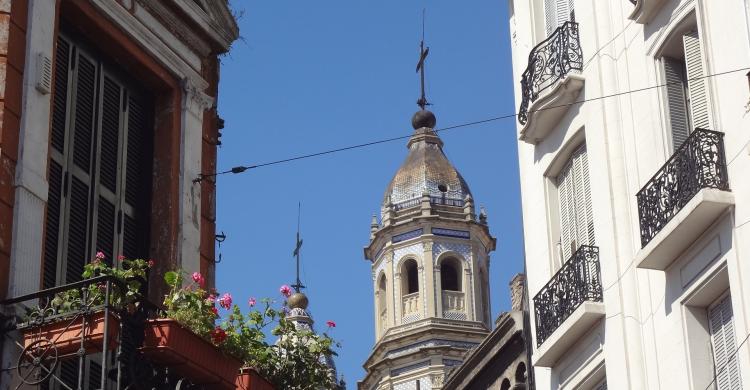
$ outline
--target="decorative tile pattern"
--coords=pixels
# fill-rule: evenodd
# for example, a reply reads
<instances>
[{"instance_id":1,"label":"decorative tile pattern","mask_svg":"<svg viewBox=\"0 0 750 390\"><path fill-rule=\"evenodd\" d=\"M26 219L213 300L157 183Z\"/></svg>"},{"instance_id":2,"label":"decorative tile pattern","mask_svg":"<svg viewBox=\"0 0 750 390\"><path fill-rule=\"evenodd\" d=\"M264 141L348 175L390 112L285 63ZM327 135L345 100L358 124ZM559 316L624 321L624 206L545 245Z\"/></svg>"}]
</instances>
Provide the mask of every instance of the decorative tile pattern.
<instances>
[{"instance_id":1,"label":"decorative tile pattern","mask_svg":"<svg viewBox=\"0 0 750 390\"><path fill-rule=\"evenodd\" d=\"M416 380L410 380L406 382L395 384L393 387L394 390L417 390L417 381L419 381L419 390L432 390L432 383L428 377L423 377Z\"/></svg>"},{"instance_id":2,"label":"decorative tile pattern","mask_svg":"<svg viewBox=\"0 0 750 390\"><path fill-rule=\"evenodd\" d=\"M435 241L433 244L433 259L437 262L438 257L444 252L451 251L455 252L461 255L466 262L470 262L472 258L471 247L469 244L463 244L448 242Z\"/></svg>"},{"instance_id":3,"label":"decorative tile pattern","mask_svg":"<svg viewBox=\"0 0 750 390\"><path fill-rule=\"evenodd\" d=\"M432 234L442 236L461 238L468 239L470 238L470 232L468 231L459 230L442 228L433 227L431 230Z\"/></svg>"},{"instance_id":4,"label":"decorative tile pattern","mask_svg":"<svg viewBox=\"0 0 750 390\"><path fill-rule=\"evenodd\" d=\"M397 376L406 372L414 371L415 370L421 368L426 367L430 365L430 359L406 366L391 370L390 373L391 377Z\"/></svg>"},{"instance_id":5,"label":"decorative tile pattern","mask_svg":"<svg viewBox=\"0 0 750 390\"><path fill-rule=\"evenodd\" d=\"M404 241L421 236L423 233L423 229L419 228L421 229L418 229L407 232L401 234L395 235L392 238L392 243L396 243Z\"/></svg>"},{"instance_id":6,"label":"decorative tile pattern","mask_svg":"<svg viewBox=\"0 0 750 390\"><path fill-rule=\"evenodd\" d=\"M460 364L464 363L460 360L448 359L443 359L443 364L449 367L462 365Z\"/></svg>"},{"instance_id":7,"label":"decorative tile pattern","mask_svg":"<svg viewBox=\"0 0 750 390\"><path fill-rule=\"evenodd\" d=\"M416 352L422 348L438 346L451 346L459 348L468 349L474 348L478 343L439 339L429 339L431 340L426 340L388 351L386 354L386 358L394 358Z\"/></svg>"},{"instance_id":8,"label":"decorative tile pattern","mask_svg":"<svg viewBox=\"0 0 750 390\"><path fill-rule=\"evenodd\" d=\"M447 319L460 320L467 320L467 316L465 312L445 311L443 311L443 317Z\"/></svg>"},{"instance_id":9,"label":"decorative tile pattern","mask_svg":"<svg viewBox=\"0 0 750 390\"><path fill-rule=\"evenodd\" d=\"M393 270L394 274L398 272L395 268L397 265L405 256L410 255L419 261L420 264L423 257L423 243L419 242L405 247L399 248L394 250L393 259L393 264L394 268Z\"/></svg>"}]
</instances>

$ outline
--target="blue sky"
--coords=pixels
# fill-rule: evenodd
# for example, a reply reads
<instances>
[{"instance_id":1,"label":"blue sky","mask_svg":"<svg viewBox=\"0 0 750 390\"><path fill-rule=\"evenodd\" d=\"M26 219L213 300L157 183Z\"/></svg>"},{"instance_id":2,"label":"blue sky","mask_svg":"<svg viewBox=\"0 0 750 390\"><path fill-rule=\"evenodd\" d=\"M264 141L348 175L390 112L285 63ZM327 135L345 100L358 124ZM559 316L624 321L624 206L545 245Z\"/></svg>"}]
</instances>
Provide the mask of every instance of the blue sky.
<instances>
[{"instance_id":1,"label":"blue sky","mask_svg":"<svg viewBox=\"0 0 750 390\"><path fill-rule=\"evenodd\" d=\"M471 2L382 0L378 1L336 0L313 2L233 0L235 10L244 12L239 22L242 39L222 61L219 112L226 122L219 154L219 169L255 164L387 138L411 134L410 117L417 109L419 81L414 69L418 58L422 8L427 8L427 93L440 128L513 113L514 108L506 1L475 0ZM228 236L220 249L223 260L217 267L217 285L243 303L249 296L279 298L278 286L295 281L293 256L298 202L302 202L303 276L319 331L329 319L338 323L332 335L343 344L336 364L352 389L364 374L362 366L374 343L373 297L370 263L363 259L363 247L368 243L371 214L378 212L386 186L406 155L406 139L349 151L251 170L239 175L225 175L218 179L217 228ZM487 207L491 231L499 242L490 267L493 317L509 307L508 281L522 269L522 237L515 126L513 118L442 132L445 152L470 185L476 202Z\"/></svg>"}]
</instances>

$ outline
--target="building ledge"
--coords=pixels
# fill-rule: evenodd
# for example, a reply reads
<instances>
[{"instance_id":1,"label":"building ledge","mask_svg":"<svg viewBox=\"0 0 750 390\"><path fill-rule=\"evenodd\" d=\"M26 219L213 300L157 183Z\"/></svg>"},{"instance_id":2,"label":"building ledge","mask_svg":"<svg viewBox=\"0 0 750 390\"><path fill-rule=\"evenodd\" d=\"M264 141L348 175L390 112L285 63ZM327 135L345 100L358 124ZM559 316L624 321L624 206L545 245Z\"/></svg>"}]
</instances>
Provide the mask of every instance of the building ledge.
<instances>
[{"instance_id":1,"label":"building ledge","mask_svg":"<svg viewBox=\"0 0 750 390\"><path fill-rule=\"evenodd\" d=\"M559 358L566 352L596 323L605 316L605 308L603 303L597 302L586 301L579 306L554 332L541 346L536 349L532 357L532 365L542 367L553 367Z\"/></svg>"},{"instance_id":2,"label":"building ledge","mask_svg":"<svg viewBox=\"0 0 750 390\"><path fill-rule=\"evenodd\" d=\"M633 11L628 18L640 24L646 24L650 22L665 2L665 0L637 0Z\"/></svg>"},{"instance_id":3,"label":"building ledge","mask_svg":"<svg viewBox=\"0 0 750 390\"><path fill-rule=\"evenodd\" d=\"M547 136L569 109L569 105L575 101L584 85L585 78L581 74L570 73L562 79L547 93L540 97L530 105L528 112L528 119L525 125L521 128L519 139L528 143L535 144L541 141Z\"/></svg>"},{"instance_id":4,"label":"building ledge","mask_svg":"<svg viewBox=\"0 0 750 390\"><path fill-rule=\"evenodd\" d=\"M638 268L664 270L689 246L727 209L735 205L734 196L732 192L710 188L703 188L653 237L649 243L638 252L635 259Z\"/></svg>"}]
</instances>

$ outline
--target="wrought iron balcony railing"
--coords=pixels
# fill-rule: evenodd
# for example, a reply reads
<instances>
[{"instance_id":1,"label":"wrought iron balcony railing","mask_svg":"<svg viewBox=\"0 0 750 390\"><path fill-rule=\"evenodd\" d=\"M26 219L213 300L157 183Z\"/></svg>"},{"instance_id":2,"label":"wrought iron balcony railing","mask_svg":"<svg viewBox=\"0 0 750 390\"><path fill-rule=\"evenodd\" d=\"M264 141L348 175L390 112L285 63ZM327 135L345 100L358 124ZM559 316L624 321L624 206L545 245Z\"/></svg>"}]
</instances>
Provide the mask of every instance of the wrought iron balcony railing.
<instances>
[{"instance_id":1,"label":"wrought iron balcony railing","mask_svg":"<svg viewBox=\"0 0 750 390\"><path fill-rule=\"evenodd\" d=\"M585 301L602 302L602 287L600 274L599 253L599 247L582 245L540 291L533 299L535 311L537 347L541 344Z\"/></svg>"},{"instance_id":2,"label":"wrought iron balcony railing","mask_svg":"<svg viewBox=\"0 0 750 390\"><path fill-rule=\"evenodd\" d=\"M657 234L701 189L710 188L728 191L729 187L723 142L723 133L704 129L696 129L669 159L644 186L636 195L638 207L642 248L646 246Z\"/></svg>"},{"instance_id":3,"label":"wrought iron balcony railing","mask_svg":"<svg viewBox=\"0 0 750 390\"><path fill-rule=\"evenodd\" d=\"M523 125L528 122L528 109L530 104L537 100L541 92L552 86L571 72L581 72L583 63L583 57L579 37L578 23L569 21L558 28L547 38L531 50L527 67L523 74L521 82L522 90L522 99L518 115L519 122Z\"/></svg>"},{"instance_id":4,"label":"wrought iron balcony railing","mask_svg":"<svg viewBox=\"0 0 750 390\"><path fill-rule=\"evenodd\" d=\"M449 198L440 196L430 196L430 203L434 205L441 205L459 207L464 207L464 200L460 199ZM421 206L422 197L420 197L396 203L391 206L394 211L398 211L406 209L413 208Z\"/></svg>"},{"instance_id":5,"label":"wrought iron balcony railing","mask_svg":"<svg viewBox=\"0 0 750 390\"><path fill-rule=\"evenodd\" d=\"M154 363L138 349L144 344L144 331L148 317L154 315L156 307L143 299L125 308L116 308L111 304L117 291L123 292L128 288L112 276L99 276L93 278L40 291L0 302L4 316L0 313L0 339L8 351L15 350L13 362L0 369L0 375L9 380L12 389L36 388L65 389L112 389L149 388L158 389L195 388L189 379L177 376L169 367ZM145 287L144 279L132 279L139 282ZM145 289L141 288L141 296L145 296Z\"/></svg>"}]
</instances>

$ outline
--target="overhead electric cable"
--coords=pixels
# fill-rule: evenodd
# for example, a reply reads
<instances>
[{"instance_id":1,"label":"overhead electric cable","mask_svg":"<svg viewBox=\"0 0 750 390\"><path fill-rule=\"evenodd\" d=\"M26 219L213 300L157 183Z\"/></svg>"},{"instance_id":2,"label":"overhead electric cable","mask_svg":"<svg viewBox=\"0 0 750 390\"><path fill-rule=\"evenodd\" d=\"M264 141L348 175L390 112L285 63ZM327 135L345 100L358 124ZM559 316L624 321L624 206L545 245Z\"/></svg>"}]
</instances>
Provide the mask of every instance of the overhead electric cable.
<instances>
[{"instance_id":1,"label":"overhead electric cable","mask_svg":"<svg viewBox=\"0 0 750 390\"><path fill-rule=\"evenodd\" d=\"M231 173L234 174L245 172L247 170L300 160L355 149L411 138L412 135L400 136L363 143L319 152L301 155L293 157L257 164L245 166L237 166L225 171L214 173L201 174L193 180L194 183L201 182L204 178L208 178ZM620 92L552 106L528 111L529 113L571 106L587 102L596 101L661 88L674 84L682 84L683 81L676 81ZM442 128L434 129L435 133L492 122L504 119L515 118L520 114L517 113L498 116L476 121L468 122ZM737 69L691 78L686 81L692 81L725 75L742 71L750 70L750 66Z\"/></svg>"}]
</instances>

